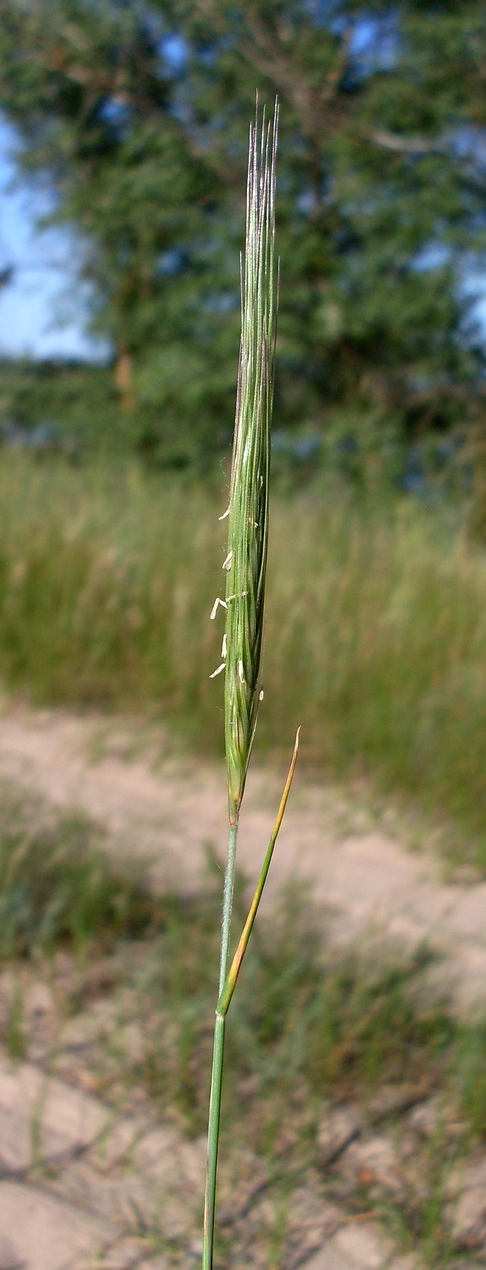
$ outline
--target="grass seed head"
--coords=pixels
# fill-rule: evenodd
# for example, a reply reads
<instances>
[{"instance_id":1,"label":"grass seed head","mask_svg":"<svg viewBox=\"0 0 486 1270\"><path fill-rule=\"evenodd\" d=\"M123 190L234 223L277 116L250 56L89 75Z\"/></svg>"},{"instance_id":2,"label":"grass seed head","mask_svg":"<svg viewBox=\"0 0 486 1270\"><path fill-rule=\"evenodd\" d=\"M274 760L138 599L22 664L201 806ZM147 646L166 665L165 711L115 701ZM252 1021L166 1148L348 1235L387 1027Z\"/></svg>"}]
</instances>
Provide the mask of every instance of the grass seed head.
<instances>
[{"instance_id":1,"label":"grass seed head","mask_svg":"<svg viewBox=\"0 0 486 1270\"><path fill-rule=\"evenodd\" d=\"M268 499L271 420L272 416L278 281L275 266L275 169L278 117L278 107L276 103L273 119L259 125L258 112L250 129L245 250L241 268L241 331L234 443L231 475L227 554L223 567L227 572L226 605L225 739L230 819L236 821L243 792L255 729L260 693L260 671L268 532Z\"/></svg>"}]
</instances>

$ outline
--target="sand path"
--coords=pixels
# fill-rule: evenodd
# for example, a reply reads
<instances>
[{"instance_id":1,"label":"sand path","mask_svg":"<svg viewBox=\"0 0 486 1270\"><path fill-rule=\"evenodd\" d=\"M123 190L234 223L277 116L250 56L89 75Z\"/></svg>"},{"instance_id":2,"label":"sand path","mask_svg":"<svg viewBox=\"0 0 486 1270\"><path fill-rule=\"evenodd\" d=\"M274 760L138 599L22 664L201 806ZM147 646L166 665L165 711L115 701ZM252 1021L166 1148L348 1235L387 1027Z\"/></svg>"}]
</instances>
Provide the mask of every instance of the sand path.
<instances>
[{"instance_id":1,"label":"sand path","mask_svg":"<svg viewBox=\"0 0 486 1270\"><path fill-rule=\"evenodd\" d=\"M58 808L78 808L106 828L112 846L152 857L155 883L194 889L204 872L205 844L210 844L223 859L225 846L225 789L223 767L161 752L160 737L141 726L91 715L82 717L63 711L36 711L9 707L0 718L0 779L41 795ZM387 831L369 827L369 819L334 790L308 781L301 772L296 778L269 879L267 903L284 883L295 878L308 882L315 902L321 907L331 940L340 944L358 939L387 940L413 946L425 939L445 956L442 970L461 1010L486 1003L486 883L444 882L440 861L429 851L412 852ZM256 876L280 797L281 783L273 772L256 769L249 780L239 846L239 862L250 880Z\"/></svg>"}]
</instances>

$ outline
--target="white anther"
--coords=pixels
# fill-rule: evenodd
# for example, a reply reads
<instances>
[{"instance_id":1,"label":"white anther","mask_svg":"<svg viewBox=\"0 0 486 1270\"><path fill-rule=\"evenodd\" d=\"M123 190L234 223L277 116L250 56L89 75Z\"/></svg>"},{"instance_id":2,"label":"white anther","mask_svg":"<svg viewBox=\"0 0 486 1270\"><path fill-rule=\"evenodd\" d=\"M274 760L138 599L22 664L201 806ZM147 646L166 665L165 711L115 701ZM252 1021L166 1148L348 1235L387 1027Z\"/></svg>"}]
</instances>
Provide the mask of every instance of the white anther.
<instances>
[{"instance_id":1,"label":"white anther","mask_svg":"<svg viewBox=\"0 0 486 1270\"><path fill-rule=\"evenodd\" d=\"M233 552L234 551L230 550L222 566L222 568L226 570L230 570L232 565L233 556Z\"/></svg>"},{"instance_id":2,"label":"white anther","mask_svg":"<svg viewBox=\"0 0 486 1270\"><path fill-rule=\"evenodd\" d=\"M259 698L260 702L264 699L264 691L265 690L261 689L259 694Z\"/></svg>"},{"instance_id":3,"label":"white anther","mask_svg":"<svg viewBox=\"0 0 486 1270\"><path fill-rule=\"evenodd\" d=\"M226 658L227 654L227 637L226 632L223 637L222 646L222 650L221 654L224 660Z\"/></svg>"},{"instance_id":4,"label":"white anther","mask_svg":"<svg viewBox=\"0 0 486 1270\"><path fill-rule=\"evenodd\" d=\"M218 668L208 677L212 679L219 675L225 668L225 662L222 662Z\"/></svg>"},{"instance_id":5,"label":"white anther","mask_svg":"<svg viewBox=\"0 0 486 1270\"><path fill-rule=\"evenodd\" d=\"M218 521L223 521L224 519L228 517L230 511L230 507L228 505L228 507L224 514L218 518L220 520Z\"/></svg>"},{"instance_id":6,"label":"white anther","mask_svg":"<svg viewBox=\"0 0 486 1270\"><path fill-rule=\"evenodd\" d=\"M212 609L210 615L210 620L214 620L216 616L219 605L226 609L227 607L227 603L218 597L215 601Z\"/></svg>"},{"instance_id":7,"label":"white anther","mask_svg":"<svg viewBox=\"0 0 486 1270\"><path fill-rule=\"evenodd\" d=\"M238 675L239 679L242 684L245 682L244 675L244 671L243 664L242 660L238 660Z\"/></svg>"}]
</instances>

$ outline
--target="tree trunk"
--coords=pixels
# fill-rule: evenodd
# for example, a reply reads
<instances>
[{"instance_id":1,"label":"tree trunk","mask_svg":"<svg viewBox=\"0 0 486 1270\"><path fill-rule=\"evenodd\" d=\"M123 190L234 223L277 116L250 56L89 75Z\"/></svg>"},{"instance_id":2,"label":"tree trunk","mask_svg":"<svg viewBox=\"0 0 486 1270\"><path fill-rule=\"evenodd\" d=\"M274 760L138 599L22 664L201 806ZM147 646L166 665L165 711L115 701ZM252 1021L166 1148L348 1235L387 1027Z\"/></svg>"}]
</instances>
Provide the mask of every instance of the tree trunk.
<instances>
[{"instance_id":1,"label":"tree trunk","mask_svg":"<svg viewBox=\"0 0 486 1270\"><path fill-rule=\"evenodd\" d=\"M117 389L120 395L122 409L131 412L134 408L133 379L133 358L131 352L126 349L119 350L115 368L115 381Z\"/></svg>"}]
</instances>

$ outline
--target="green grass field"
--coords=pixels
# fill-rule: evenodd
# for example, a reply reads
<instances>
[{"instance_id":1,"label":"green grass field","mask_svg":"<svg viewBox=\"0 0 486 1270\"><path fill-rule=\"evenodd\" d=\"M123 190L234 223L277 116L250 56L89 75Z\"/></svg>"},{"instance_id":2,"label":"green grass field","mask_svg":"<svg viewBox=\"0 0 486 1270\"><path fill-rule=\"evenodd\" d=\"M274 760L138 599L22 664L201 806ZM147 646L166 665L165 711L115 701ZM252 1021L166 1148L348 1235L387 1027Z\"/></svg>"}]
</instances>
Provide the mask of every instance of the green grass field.
<instances>
[{"instance_id":1,"label":"green grass field","mask_svg":"<svg viewBox=\"0 0 486 1270\"><path fill-rule=\"evenodd\" d=\"M453 827L456 855L486 864L486 770L484 760L486 709L486 555L467 546L451 511L424 508L405 498L373 507L341 491L274 497L271 518L263 703L258 732L259 751L289 750L297 723L303 724L303 760L325 775L369 775L377 788L406 798ZM0 672L7 691L25 691L35 703L93 704L161 715L203 752L219 751L222 743L222 682L208 677L219 663L222 619L208 620L213 601L222 588L226 525L217 521L225 506L224 477L219 487L199 486L181 477L148 476L137 466L71 468L60 460L36 463L25 456L4 454L0 463Z\"/></svg>"}]
</instances>

